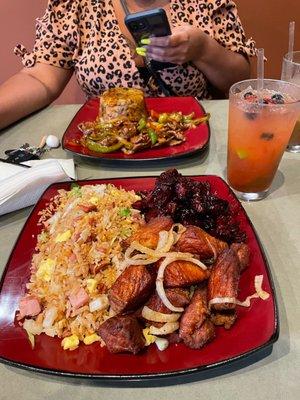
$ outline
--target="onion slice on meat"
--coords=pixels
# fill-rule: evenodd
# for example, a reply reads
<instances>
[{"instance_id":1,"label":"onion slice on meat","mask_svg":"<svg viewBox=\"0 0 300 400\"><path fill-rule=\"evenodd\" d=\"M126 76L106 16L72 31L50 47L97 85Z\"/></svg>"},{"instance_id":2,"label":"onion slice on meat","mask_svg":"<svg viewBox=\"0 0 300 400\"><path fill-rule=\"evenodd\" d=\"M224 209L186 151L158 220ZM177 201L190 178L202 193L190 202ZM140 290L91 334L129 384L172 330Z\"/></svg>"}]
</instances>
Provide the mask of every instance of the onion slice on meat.
<instances>
[{"instance_id":1,"label":"onion slice on meat","mask_svg":"<svg viewBox=\"0 0 300 400\"><path fill-rule=\"evenodd\" d=\"M156 289L159 296L161 300L166 307L172 311L177 312L181 312L185 310L181 307L174 307L168 299L165 292L163 282L164 272L166 267L171 263L178 260L188 261L193 263L204 269L208 269L203 263L196 259L188 255L181 253L173 253L172 252L173 256L167 256L164 260L160 265L158 270L156 282Z\"/></svg>"},{"instance_id":2,"label":"onion slice on meat","mask_svg":"<svg viewBox=\"0 0 300 400\"><path fill-rule=\"evenodd\" d=\"M158 328L154 326L150 326L149 331L150 334L155 335L166 335L175 332L179 327L179 322L166 322L162 327Z\"/></svg>"},{"instance_id":3,"label":"onion slice on meat","mask_svg":"<svg viewBox=\"0 0 300 400\"><path fill-rule=\"evenodd\" d=\"M176 313L170 314L162 313L155 311L151 309L148 306L144 306L142 310L142 317L150 321L157 322L176 322L179 318L181 314L180 313Z\"/></svg>"},{"instance_id":4,"label":"onion slice on meat","mask_svg":"<svg viewBox=\"0 0 300 400\"><path fill-rule=\"evenodd\" d=\"M216 304L223 304L225 303L236 304L236 298L232 297L218 297L211 299L208 304L209 310L211 307L211 305Z\"/></svg>"},{"instance_id":5,"label":"onion slice on meat","mask_svg":"<svg viewBox=\"0 0 300 400\"><path fill-rule=\"evenodd\" d=\"M250 300L254 298L260 298L264 300L268 299L270 295L265 291L262 289L263 275L256 275L254 279L254 284L256 292L251 295L247 296L247 297L244 301L240 301L235 298L228 297L220 298L222 297L217 297L210 300L208 305L210 309L212 304L234 303L235 304L244 307L250 307L251 302Z\"/></svg>"}]
</instances>

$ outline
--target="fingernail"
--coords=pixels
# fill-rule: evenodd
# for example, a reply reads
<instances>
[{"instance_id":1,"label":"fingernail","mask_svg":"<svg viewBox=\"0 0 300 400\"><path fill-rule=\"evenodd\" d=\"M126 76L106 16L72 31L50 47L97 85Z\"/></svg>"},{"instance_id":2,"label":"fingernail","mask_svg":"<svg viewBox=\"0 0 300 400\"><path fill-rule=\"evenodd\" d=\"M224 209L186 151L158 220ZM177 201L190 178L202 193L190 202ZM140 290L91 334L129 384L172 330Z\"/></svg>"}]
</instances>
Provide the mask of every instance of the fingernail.
<instances>
[{"instance_id":1,"label":"fingernail","mask_svg":"<svg viewBox=\"0 0 300 400\"><path fill-rule=\"evenodd\" d=\"M150 45L151 41L151 39L149 38L145 38L141 39L140 43L144 45Z\"/></svg>"},{"instance_id":2,"label":"fingernail","mask_svg":"<svg viewBox=\"0 0 300 400\"><path fill-rule=\"evenodd\" d=\"M142 47L137 47L136 50L136 52L138 55L145 56L147 52L147 49Z\"/></svg>"}]
</instances>

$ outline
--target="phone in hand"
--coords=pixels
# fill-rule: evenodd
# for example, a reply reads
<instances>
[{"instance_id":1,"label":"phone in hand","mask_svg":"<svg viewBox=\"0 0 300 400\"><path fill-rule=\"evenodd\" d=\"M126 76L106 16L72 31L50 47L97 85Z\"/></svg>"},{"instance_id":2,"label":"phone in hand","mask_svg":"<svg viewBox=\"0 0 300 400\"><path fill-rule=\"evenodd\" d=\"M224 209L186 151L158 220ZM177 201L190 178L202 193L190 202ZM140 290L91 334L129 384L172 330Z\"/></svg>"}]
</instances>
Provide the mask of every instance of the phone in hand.
<instances>
[{"instance_id":1,"label":"phone in hand","mask_svg":"<svg viewBox=\"0 0 300 400\"><path fill-rule=\"evenodd\" d=\"M137 46L141 46L141 40L149 38L154 36L159 37L171 35L171 30L167 16L165 11L162 7L126 15L125 20L125 24L136 42ZM165 68L169 66L174 66L174 64L155 61L153 61L159 69Z\"/></svg>"}]
</instances>

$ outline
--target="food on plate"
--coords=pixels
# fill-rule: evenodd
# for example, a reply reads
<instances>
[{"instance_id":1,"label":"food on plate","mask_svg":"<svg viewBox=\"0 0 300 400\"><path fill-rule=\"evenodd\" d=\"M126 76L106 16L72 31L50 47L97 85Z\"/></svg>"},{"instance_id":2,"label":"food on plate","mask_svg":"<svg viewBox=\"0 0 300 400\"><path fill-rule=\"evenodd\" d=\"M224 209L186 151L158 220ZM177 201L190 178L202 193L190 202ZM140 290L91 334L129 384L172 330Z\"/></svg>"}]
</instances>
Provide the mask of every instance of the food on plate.
<instances>
[{"instance_id":1,"label":"food on plate","mask_svg":"<svg viewBox=\"0 0 300 400\"><path fill-rule=\"evenodd\" d=\"M100 114L103 122L114 123L112 122L117 121L124 120L132 122L138 122L142 118L146 118L147 114L143 91L139 89L131 88L115 88L105 91L100 97Z\"/></svg>"},{"instance_id":2,"label":"food on plate","mask_svg":"<svg viewBox=\"0 0 300 400\"><path fill-rule=\"evenodd\" d=\"M33 346L37 335L43 334L60 337L63 350L75 350L80 345L88 345L97 342L113 353L128 352L136 354L155 342L159 350L167 349L169 343L182 342L188 347L199 349L218 336L217 325L230 329L238 317L237 306L249 306L252 298L268 299L268 294L262 290L262 276L256 277L255 284L256 291L243 302L237 301L240 276L248 265L250 254L246 236L233 216L233 211L226 201L217 197L206 182L197 185L191 178L183 178L176 170L168 170L157 179L154 188L149 194L123 190L112 185L73 185L70 191L60 190L40 215L41 231L37 238L36 251L32 259L30 280L25 294L20 300L17 319L26 331ZM220 215L235 225L225 229L222 224L221 239L188 221L184 225L185 211L191 196L197 199L198 214L195 223L201 221L200 204L205 213L202 218L209 219L208 206L212 209L216 224ZM166 194L160 184L165 183L166 176L171 176L168 199L162 199ZM143 213L145 198L159 201L154 210L149 203L145 215ZM174 186L179 192L174 196Z\"/></svg>"},{"instance_id":3,"label":"food on plate","mask_svg":"<svg viewBox=\"0 0 300 400\"><path fill-rule=\"evenodd\" d=\"M23 326L30 333L34 335L43 332L51 336L58 336L62 338L68 338L74 336L82 342L85 338L99 340L97 336L89 337L95 334L100 325L109 315L108 291L121 271L121 242L137 230L143 220L139 211L131 207L140 198L133 191L129 192L110 185L90 185L80 186L74 185L70 191L60 190L41 215L40 223L42 231L37 238L36 251L32 259L30 280L27 286L27 294L21 299L18 319L25 318Z\"/></svg>"},{"instance_id":4,"label":"food on plate","mask_svg":"<svg viewBox=\"0 0 300 400\"><path fill-rule=\"evenodd\" d=\"M209 114L199 118L195 118L194 113L188 115L184 115L179 111L160 113L154 110L147 110L143 91L135 88L115 88L105 91L100 97L100 113L96 120L82 123L78 127L83 134L80 143L92 151L100 153L109 153L120 150L127 154L132 154L140 150L152 147L157 147L165 145L173 146L182 143L185 139L185 131L193 128L209 119Z\"/></svg>"},{"instance_id":5,"label":"food on plate","mask_svg":"<svg viewBox=\"0 0 300 400\"><path fill-rule=\"evenodd\" d=\"M207 304L207 290L205 286L203 286L196 289L194 293L190 303L184 312L181 319L179 332L179 336L184 342L187 346L193 348L198 349L204 346L208 342L212 340L215 336L215 329L214 325L210 319L210 315Z\"/></svg>"}]
</instances>

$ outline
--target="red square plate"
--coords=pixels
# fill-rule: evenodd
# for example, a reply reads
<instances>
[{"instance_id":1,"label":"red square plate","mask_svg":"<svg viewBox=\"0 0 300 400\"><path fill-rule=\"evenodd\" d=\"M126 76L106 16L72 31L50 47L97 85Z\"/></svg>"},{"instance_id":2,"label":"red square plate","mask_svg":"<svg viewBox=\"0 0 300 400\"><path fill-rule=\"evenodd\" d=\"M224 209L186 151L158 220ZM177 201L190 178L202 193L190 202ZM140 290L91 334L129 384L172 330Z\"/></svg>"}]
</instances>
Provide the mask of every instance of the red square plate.
<instances>
[{"instance_id":1,"label":"red square plate","mask_svg":"<svg viewBox=\"0 0 300 400\"><path fill-rule=\"evenodd\" d=\"M133 154L127 155L121 151L105 154L94 152L77 143L83 134L78 128L79 123L90 121L94 121L98 115L99 111L99 98L93 98L85 103L76 114L64 134L62 141L62 147L66 150L74 154L96 160L129 161L157 160L174 158L191 155L197 152L202 151L207 147L210 137L209 123L203 123L192 129L186 131L186 141L178 145L146 149ZM167 112L176 112L180 111L186 115L194 112L196 117L200 117L206 114L204 109L200 103L193 97L165 97L163 98L145 98L146 106L148 110L153 110L160 113Z\"/></svg>"},{"instance_id":2,"label":"red square plate","mask_svg":"<svg viewBox=\"0 0 300 400\"><path fill-rule=\"evenodd\" d=\"M30 345L26 333L15 321L15 315L20 299L25 294L25 286L30 276L30 263L41 227L37 225L39 218L39 213L61 188L70 189L70 183L64 182L51 185L43 194L33 210L19 236L9 259L1 281L0 292L0 361L15 366L21 367L32 371L48 373L64 377L70 377L123 385L130 382L149 384L149 382L174 383L207 377L207 372L220 374L228 371L228 368L238 368L253 362L271 352L273 343L278 339L279 329L275 293L269 268L260 243L252 225L242 206L225 182L217 176L198 176L192 178L198 181L208 181L211 185L212 191L222 198L228 200L242 229L246 232L251 253L251 264L241 275L239 299L243 299L254 292L254 276L263 274L263 289L271 294L267 300L253 299L249 308L238 307L238 319L230 330L217 326L217 338L200 350L189 349L182 343L170 345L165 351L159 351L154 344L149 346L146 351L138 355L122 354L112 354L95 343L88 346L81 345L74 351L63 351L59 339L43 335L37 336L34 351ZM140 178L131 178L79 181L78 185L110 183L129 190L150 190L154 187L155 177L142 177Z\"/></svg>"}]
</instances>

